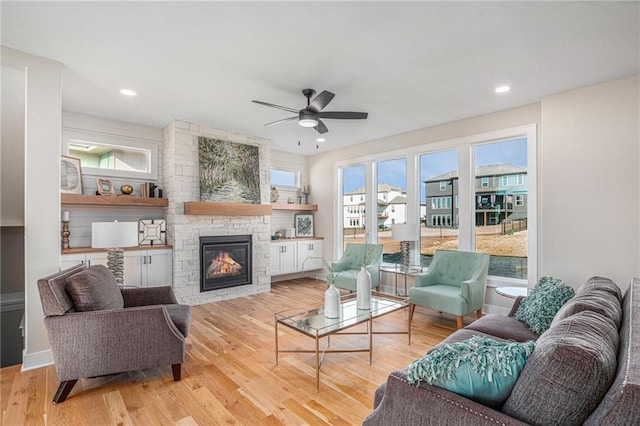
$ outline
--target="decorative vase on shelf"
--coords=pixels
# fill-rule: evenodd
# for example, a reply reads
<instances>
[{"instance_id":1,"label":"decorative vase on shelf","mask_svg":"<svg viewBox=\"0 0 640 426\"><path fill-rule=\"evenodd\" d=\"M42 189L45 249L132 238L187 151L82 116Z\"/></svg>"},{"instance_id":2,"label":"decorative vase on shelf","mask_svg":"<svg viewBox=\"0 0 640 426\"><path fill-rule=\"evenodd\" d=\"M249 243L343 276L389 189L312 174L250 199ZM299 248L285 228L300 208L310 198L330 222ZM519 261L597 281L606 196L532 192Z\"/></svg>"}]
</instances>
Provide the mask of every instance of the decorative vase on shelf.
<instances>
[{"instance_id":1,"label":"decorative vase on shelf","mask_svg":"<svg viewBox=\"0 0 640 426\"><path fill-rule=\"evenodd\" d=\"M365 266L362 266L360 271L357 275L356 279L357 303L357 309L371 309L371 276Z\"/></svg>"},{"instance_id":2,"label":"decorative vase on shelf","mask_svg":"<svg viewBox=\"0 0 640 426\"><path fill-rule=\"evenodd\" d=\"M325 317L330 318L339 318L340 314L340 292L332 282L325 292L325 306L324 313Z\"/></svg>"}]
</instances>

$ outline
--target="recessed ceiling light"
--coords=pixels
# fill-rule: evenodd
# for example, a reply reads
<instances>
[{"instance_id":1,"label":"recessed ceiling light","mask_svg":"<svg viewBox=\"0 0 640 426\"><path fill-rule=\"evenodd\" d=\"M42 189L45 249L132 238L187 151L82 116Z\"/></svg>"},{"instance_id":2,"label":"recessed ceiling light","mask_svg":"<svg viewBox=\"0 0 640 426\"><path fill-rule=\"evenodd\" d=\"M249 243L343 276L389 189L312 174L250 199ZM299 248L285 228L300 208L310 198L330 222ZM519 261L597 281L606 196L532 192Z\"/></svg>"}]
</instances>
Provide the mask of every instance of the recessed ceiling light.
<instances>
[{"instance_id":1,"label":"recessed ceiling light","mask_svg":"<svg viewBox=\"0 0 640 426\"><path fill-rule=\"evenodd\" d=\"M131 96L129 97L137 96L137 94L135 91L128 89L122 89L121 88L120 93L126 96Z\"/></svg>"},{"instance_id":2,"label":"recessed ceiling light","mask_svg":"<svg viewBox=\"0 0 640 426\"><path fill-rule=\"evenodd\" d=\"M324 138L317 138L316 141L319 142L324 142L327 140Z\"/></svg>"},{"instance_id":3,"label":"recessed ceiling light","mask_svg":"<svg viewBox=\"0 0 640 426\"><path fill-rule=\"evenodd\" d=\"M500 86L495 89L495 93L500 94L509 92L511 89L511 87L507 85L502 85L504 86Z\"/></svg>"}]
</instances>

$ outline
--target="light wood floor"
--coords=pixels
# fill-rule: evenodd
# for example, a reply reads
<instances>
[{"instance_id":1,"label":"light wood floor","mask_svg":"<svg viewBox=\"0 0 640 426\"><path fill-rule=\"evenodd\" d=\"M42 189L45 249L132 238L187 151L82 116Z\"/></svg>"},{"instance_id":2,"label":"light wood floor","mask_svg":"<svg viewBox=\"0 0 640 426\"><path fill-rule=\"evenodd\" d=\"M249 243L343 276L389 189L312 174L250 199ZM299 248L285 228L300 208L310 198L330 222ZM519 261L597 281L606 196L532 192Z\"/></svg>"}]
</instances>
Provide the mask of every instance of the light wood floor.
<instances>
[{"instance_id":1,"label":"light wood floor","mask_svg":"<svg viewBox=\"0 0 640 426\"><path fill-rule=\"evenodd\" d=\"M192 307L192 331L187 341L187 355L181 382L173 382L170 366L91 379L80 379L65 403L55 405L51 401L59 382L53 366L21 373L19 365L0 369L1 384L0 401L3 425L146 425L284 424L288 425L317 424L360 424L371 410L375 388L394 370L404 367L455 330L455 318L417 309L412 324L412 343L408 345L406 335L374 335L373 363L369 366L368 353L348 353L326 354L320 372L320 391L315 390L315 354L280 354L279 365L275 365L273 312L289 308L311 308L323 304L324 283L309 278L273 284L270 293ZM280 347L313 348L313 340L280 326ZM404 310L377 319L374 329L401 330L406 326L406 314ZM345 348L367 345L366 336L343 336L331 338L332 347Z\"/></svg>"}]
</instances>

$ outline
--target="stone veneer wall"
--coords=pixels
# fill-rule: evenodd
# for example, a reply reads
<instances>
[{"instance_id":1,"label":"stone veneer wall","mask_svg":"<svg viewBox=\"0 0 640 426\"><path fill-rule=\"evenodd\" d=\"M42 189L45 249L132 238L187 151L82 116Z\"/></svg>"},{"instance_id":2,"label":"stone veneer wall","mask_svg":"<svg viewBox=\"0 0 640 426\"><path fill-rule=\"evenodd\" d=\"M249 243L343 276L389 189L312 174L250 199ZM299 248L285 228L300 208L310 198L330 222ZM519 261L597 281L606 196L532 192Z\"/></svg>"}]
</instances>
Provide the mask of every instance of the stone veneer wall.
<instances>
[{"instance_id":1,"label":"stone veneer wall","mask_svg":"<svg viewBox=\"0 0 640 426\"><path fill-rule=\"evenodd\" d=\"M270 153L268 140L215 129L192 123L181 121L173 121L164 130L164 187L169 203L167 210L167 243L173 245L173 273L174 291L179 302L184 304L195 305L270 291L270 238L271 216L238 216L184 215L184 201L200 201L198 154L198 137L203 136L238 143L253 145L259 148L261 204L268 204L270 191L269 183ZM252 284L200 293L199 236L235 235L248 234L253 235L252 252Z\"/></svg>"}]
</instances>

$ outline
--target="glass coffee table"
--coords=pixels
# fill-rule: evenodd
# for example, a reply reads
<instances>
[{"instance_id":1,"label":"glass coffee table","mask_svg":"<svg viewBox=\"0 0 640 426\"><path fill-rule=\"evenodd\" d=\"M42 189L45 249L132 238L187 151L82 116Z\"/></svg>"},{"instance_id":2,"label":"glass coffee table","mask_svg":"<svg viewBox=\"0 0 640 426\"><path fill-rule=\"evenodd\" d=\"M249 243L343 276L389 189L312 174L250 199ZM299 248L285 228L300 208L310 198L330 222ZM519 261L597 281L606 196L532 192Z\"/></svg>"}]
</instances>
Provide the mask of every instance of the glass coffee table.
<instances>
[{"instance_id":1,"label":"glass coffee table","mask_svg":"<svg viewBox=\"0 0 640 426\"><path fill-rule=\"evenodd\" d=\"M325 318L324 313L324 307L303 311L294 308L275 313L275 348L276 366L278 363L279 353L315 353L316 387L319 391L319 371L325 353L352 352L369 352L369 361L371 365L373 349L373 334L407 334L410 345L410 322L407 314L407 331L373 331L373 324L374 319L402 309L407 309L409 305L409 298L399 297L373 292L372 297L372 308L368 310L356 309L356 293L350 294L341 299L340 318ZM278 326L284 326L309 337L315 340L315 349L279 349L278 336ZM344 349L326 349L330 344L330 335L365 335L369 336L367 348ZM367 324L367 332L344 332L348 329L361 324ZM327 337L326 347L320 350L320 340L322 337Z\"/></svg>"}]
</instances>

